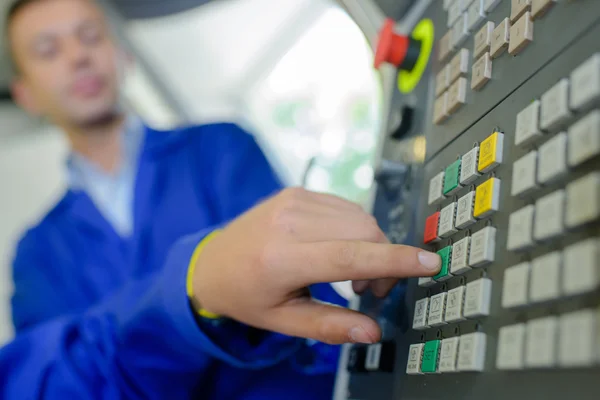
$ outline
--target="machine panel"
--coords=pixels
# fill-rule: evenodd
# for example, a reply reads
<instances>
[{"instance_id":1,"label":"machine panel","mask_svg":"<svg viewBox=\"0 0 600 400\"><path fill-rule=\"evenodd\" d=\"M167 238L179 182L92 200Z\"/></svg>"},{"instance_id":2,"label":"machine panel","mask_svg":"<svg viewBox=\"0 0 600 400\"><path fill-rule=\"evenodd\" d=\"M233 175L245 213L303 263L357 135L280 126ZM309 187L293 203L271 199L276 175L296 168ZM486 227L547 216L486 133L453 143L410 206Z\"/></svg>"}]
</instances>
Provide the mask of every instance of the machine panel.
<instances>
[{"instance_id":1,"label":"machine panel","mask_svg":"<svg viewBox=\"0 0 600 400\"><path fill-rule=\"evenodd\" d=\"M393 242L417 245L439 253L444 261L442 272L432 278L412 279L400 285L389 299L381 301L367 295L362 298L360 308L385 326L382 353L387 361L394 360L393 368L380 366L371 358L369 368L351 367L347 399L562 399L571 396L581 399L597 399L600 386L600 198L600 2L593 0L554 1L540 0L433 0L422 17L434 20L436 43L434 54L421 82L411 94L396 93L389 119L390 132L396 130L393 122L406 106L414 108L414 120L403 138L388 139L383 154L384 162L393 162L402 173L380 180L374 213ZM354 361L373 354L372 346L356 345L349 350ZM453 51L444 41L462 17L465 31L456 30ZM414 145L425 138L427 154L420 161Z\"/></svg>"}]
</instances>

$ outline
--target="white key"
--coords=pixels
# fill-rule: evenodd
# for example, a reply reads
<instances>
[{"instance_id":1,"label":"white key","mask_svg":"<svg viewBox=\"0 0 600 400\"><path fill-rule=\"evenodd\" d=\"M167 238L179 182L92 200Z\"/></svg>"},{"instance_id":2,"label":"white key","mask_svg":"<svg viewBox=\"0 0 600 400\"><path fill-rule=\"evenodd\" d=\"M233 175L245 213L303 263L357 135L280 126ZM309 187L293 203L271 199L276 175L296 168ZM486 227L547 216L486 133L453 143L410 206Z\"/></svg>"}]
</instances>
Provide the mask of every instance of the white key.
<instances>
[{"instance_id":1,"label":"white key","mask_svg":"<svg viewBox=\"0 0 600 400\"><path fill-rule=\"evenodd\" d=\"M459 343L459 355L457 365L458 371L474 371L476 372L483 371L485 363L486 341L486 337L485 333L479 332L475 332L473 333L467 334L460 336Z\"/></svg>"},{"instance_id":2,"label":"white key","mask_svg":"<svg viewBox=\"0 0 600 400\"><path fill-rule=\"evenodd\" d=\"M419 343L417 344L412 344L409 348L409 353L406 371L406 374L415 375L422 374L421 369L421 363L424 343Z\"/></svg>"},{"instance_id":3,"label":"white key","mask_svg":"<svg viewBox=\"0 0 600 400\"><path fill-rule=\"evenodd\" d=\"M447 293L443 292L438 294L431 297L430 302L428 321L428 325L433 327L443 325L445 324L444 318L444 314L446 302Z\"/></svg>"},{"instance_id":4,"label":"white key","mask_svg":"<svg viewBox=\"0 0 600 400\"><path fill-rule=\"evenodd\" d=\"M434 103L433 120L434 124L439 125L449 117L448 106L448 92L442 94L439 98L436 99Z\"/></svg>"},{"instance_id":5,"label":"white key","mask_svg":"<svg viewBox=\"0 0 600 400\"><path fill-rule=\"evenodd\" d=\"M560 284L562 260L562 254L556 251L537 258L532 261L530 292L530 300L533 302L539 302L551 300L559 298L560 294Z\"/></svg>"},{"instance_id":6,"label":"white key","mask_svg":"<svg viewBox=\"0 0 600 400\"><path fill-rule=\"evenodd\" d=\"M541 101L540 126L542 130L549 131L557 128L564 124L572 115L572 114L569 108L569 82L568 78L563 78L543 95L542 94Z\"/></svg>"},{"instance_id":7,"label":"white key","mask_svg":"<svg viewBox=\"0 0 600 400\"><path fill-rule=\"evenodd\" d=\"M439 372L444 373L457 372L457 361L458 355L459 337L453 337L451 338L443 339L441 342L441 347L439 365Z\"/></svg>"},{"instance_id":8,"label":"white key","mask_svg":"<svg viewBox=\"0 0 600 400\"><path fill-rule=\"evenodd\" d=\"M440 96L448 87L449 84L448 67L446 64L436 76L436 96Z\"/></svg>"},{"instance_id":9,"label":"white key","mask_svg":"<svg viewBox=\"0 0 600 400\"><path fill-rule=\"evenodd\" d=\"M495 26L494 22L488 20L484 25L477 33L474 38L474 52L473 57L475 58L479 57L490 50L492 36Z\"/></svg>"},{"instance_id":10,"label":"white key","mask_svg":"<svg viewBox=\"0 0 600 400\"><path fill-rule=\"evenodd\" d=\"M440 217L440 221L438 231L438 235L441 237L448 237L457 232L455 225L456 202L452 202L441 210Z\"/></svg>"},{"instance_id":11,"label":"white key","mask_svg":"<svg viewBox=\"0 0 600 400\"><path fill-rule=\"evenodd\" d=\"M466 285L466 290L464 310L464 316L468 318L475 318L489 315L492 285L492 281L487 278L481 278Z\"/></svg>"},{"instance_id":12,"label":"white key","mask_svg":"<svg viewBox=\"0 0 600 400\"><path fill-rule=\"evenodd\" d=\"M566 314L561 316L560 321L559 346L559 364L563 367L581 367L592 366L596 359L597 347L597 316L595 310L588 309Z\"/></svg>"},{"instance_id":13,"label":"white key","mask_svg":"<svg viewBox=\"0 0 600 400\"><path fill-rule=\"evenodd\" d=\"M484 3L485 8L484 8L487 13L488 13L494 10L496 7L502 0L485 0L485 5Z\"/></svg>"},{"instance_id":14,"label":"white key","mask_svg":"<svg viewBox=\"0 0 600 400\"><path fill-rule=\"evenodd\" d=\"M468 29L471 33L478 28L485 20L486 14L484 8L483 0L475 0L469 7L467 12L468 16Z\"/></svg>"},{"instance_id":15,"label":"white key","mask_svg":"<svg viewBox=\"0 0 600 400\"><path fill-rule=\"evenodd\" d=\"M465 320L463 312L465 296L465 286L460 286L456 288L448 291L446 303L446 307L444 320L448 323L460 321Z\"/></svg>"},{"instance_id":16,"label":"white key","mask_svg":"<svg viewBox=\"0 0 600 400\"><path fill-rule=\"evenodd\" d=\"M538 182L542 183L546 183L563 176L567 171L567 162L566 157L567 149L567 136L565 132L561 132L542 145L539 150L539 160L537 174Z\"/></svg>"},{"instance_id":17,"label":"white key","mask_svg":"<svg viewBox=\"0 0 600 400\"><path fill-rule=\"evenodd\" d=\"M539 116L541 104L539 100L535 100L517 114L515 136L515 145L520 146L528 143L542 136L542 133L539 127Z\"/></svg>"},{"instance_id":18,"label":"white key","mask_svg":"<svg viewBox=\"0 0 600 400\"><path fill-rule=\"evenodd\" d=\"M570 104L572 109L579 110L586 108L600 98L600 53L596 53L580 66L571 73Z\"/></svg>"},{"instance_id":19,"label":"white key","mask_svg":"<svg viewBox=\"0 0 600 400\"><path fill-rule=\"evenodd\" d=\"M379 368L381 355L382 345L381 343L376 343L368 346L367 351L365 365L365 369L368 371L377 371Z\"/></svg>"},{"instance_id":20,"label":"white key","mask_svg":"<svg viewBox=\"0 0 600 400\"><path fill-rule=\"evenodd\" d=\"M564 215L566 194L564 190L559 190L541 198L536 201L536 209L535 214L536 216L534 228L534 236L535 240L540 241L555 237L563 233L564 231Z\"/></svg>"},{"instance_id":21,"label":"white key","mask_svg":"<svg viewBox=\"0 0 600 400\"><path fill-rule=\"evenodd\" d=\"M417 330L428 329L427 320L429 304L429 298L427 297L416 301L413 322L413 329Z\"/></svg>"},{"instance_id":22,"label":"white key","mask_svg":"<svg viewBox=\"0 0 600 400\"><path fill-rule=\"evenodd\" d=\"M538 156L537 151L534 150L522 157L513 164L513 171L512 178L511 195L514 196L522 195L530 192L538 187L537 182L537 168Z\"/></svg>"},{"instance_id":23,"label":"white key","mask_svg":"<svg viewBox=\"0 0 600 400\"><path fill-rule=\"evenodd\" d=\"M509 45L510 35L510 29L511 27L509 18L505 18L494 30L492 37L492 41L490 47L490 53L492 58L496 58L500 56L507 49Z\"/></svg>"},{"instance_id":24,"label":"white key","mask_svg":"<svg viewBox=\"0 0 600 400\"><path fill-rule=\"evenodd\" d=\"M453 49L452 44L451 46L452 31L448 29L448 32L441 37L438 42L438 60L440 63L444 62L451 53Z\"/></svg>"},{"instance_id":25,"label":"white key","mask_svg":"<svg viewBox=\"0 0 600 400\"><path fill-rule=\"evenodd\" d=\"M593 221L600 217L600 171L595 171L567 185L567 197L566 224L568 228L573 228Z\"/></svg>"},{"instance_id":26,"label":"white key","mask_svg":"<svg viewBox=\"0 0 600 400\"><path fill-rule=\"evenodd\" d=\"M527 11L530 10L531 4L531 0L512 0L511 3L511 20L514 21L516 20L521 16Z\"/></svg>"},{"instance_id":27,"label":"white key","mask_svg":"<svg viewBox=\"0 0 600 400\"><path fill-rule=\"evenodd\" d=\"M489 53L486 52L482 57L473 63L471 81L471 89L476 91L482 88L491 80L492 76L492 61Z\"/></svg>"},{"instance_id":28,"label":"white key","mask_svg":"<svg viewBox=\"0 0 600 400\"><path fill-rule=\"evenodd\" d=\"M461 161L461 166L460 183L464 186L469 184L476 180L480 175L478 171L478 164L479 146L476 146L468 152L462 156Z\"/></svg>"},{"instance_id":29,"label":"white key","mask_svg":"<svg viewBox=\"0 0 600 400\"><path fill-rule=\"evenodd\" d=\"M495 249L496 227L488 226L473 234L471 238L470 254L469 259L469 265L473 267L480 266L493 262L495 258Z\"/></svg>"},{"instance_id":30,"label":"white key","mask_svg":"<svg viewBox=\"0 0 600 400\"><path fill-rule=\"evenodd\" d=\"M454 24L452 28L452 44L454 48L459 48L469 36L468 25L468 13L463 13Z\"/></svg>"},{"instance_id":31,"label":"white key","mask_svg":"<svg viewBox=\"0 0 600 400\"><path fill-rule=\"evenodd\" d=\"M457 20L461 17L463 9L462 8L462 0L457 0L452 3L448 9L448 13L447 26L449 28L451 28Z\"/></svg>"},{"instance_id":32,"label":"white key","mask_svg":"<svg viewBox=\"0 0 600 400\"><path fill-rule=\"evenodd\" d=\"M466 102L467 82L466 78L462 77L455 82L451 85L447 92L448 96L447 103L447 113L452 114L459 110L464 103Z\"/></svg>"},{"instance_id":33,"label":"white key","mask_svg":"<svg viewBox=\"0 0 600 400\"><path fill-rule=\"evenodd\" d=\"M600 258L600 239L596 238L590 238L565 248L564 253L563 278L562 277L564 295L577 295L594 291L600 286L600 265L598 261Z\"/></svg>"},{"instance_id":34,"label":"white key","mask_svg":"<svg viewBox=\"0 0 600 400\"><path fill-rule=\"evenodd\" d=\"M463 48L455 55L447 66L448 70L448 81L450 85L457 80L461 76L465 76L468 72L469 58L469 50Z\"/></svg>"},{"instance_id":35,"label":"white key","mask_svg":"<svg viewBox=\"0 0 600 400\"><path fill-rule=\"evenodd\" d=\"M418 278L418 286L423 287L427 287L435 285L437 283L430 277L422 277Z\"/></svg>"},{"instance_id":36,"label":"white key","mask_svg":"<svg viewBox=\"0 0 600 400\"><path fill-rule=\"evenodd\" d=\"M444 175L443 171L433 177L430 181L429 188L428 205L432 205L444 199L445 198L442 191L443 189Z\"/></svg>"},{"instance_id":37,"label":"white key","mask_svg":"<svg viewBox=\"0 0 600 400\"><path fill-rule=\"evenodd\" d=\"M523 323L513 325L500 328L498 342L496 366L498 370L518 370L523 369L524 363L524 348L526 327L524 323Z\"/></svg>"},{"instance_id":38,"label":"white key","mask_svg":"<svg viewBox=\"0 0 600 400\"><path fill-rule=\"evenodd\" d=\"M531 8L532 18L536 19L541 17L548 11L551 6L555 4L558 0L532 0L532 4Z\"/></svg>"},{"instance_id":39,"label":"white key","mask_svg":"<svg viewBox=\"0 0 600 400\"><path fill-rule=\"evenodd\" d=\"M511 251L523 249L533 245L533 225L535 210L535 205L529 205L511 214L509 218L509 223L507 245L507 249Z\"/></svg>"},{"instance_id":40,"label":"white key","mask_svg":"<svg viewBox=\"0 0 600 400\"><path fill-rule=\"evenodd\" d=\"M465 273L471 269L468 262L470 247L470 238L471 237L467 236L453 244L451 264L451 274L454 275Z\"/></svg>"},{"instance_id":41,"label":"white key","mask_svg":"<svg viewBox=\"0 0 600 400\"><path fill-rule=\"evenodd\" d=\"M550 368L556 366L556 354L557 340L558 318L551 316L528 321L527 326L527 334L525 363L528 368Z\"/></svg>"},{"instance_id":42,"label":"white key","mask_svg":"<svg viewBox=\"0 0 600 400\"><path fill-rule=\"evenodd\" d=\"M515 56L522 52L533 40L533 32L534 26L532 21L530 12L526 12L523 16L513 23L510 29L510 35L508 49L509 55Z\"/></svg>"},{"instance_id":43,"label":"white key","mask_svg":"<svg viewBox=\"0 0 600 400\"><path fill-rule=\"evenodd\" d=\"M600 110L594 110L571 126L568 131L568 162L569 166L574 167L579 165L588 160L592 159L600 154Z\"/></svg>"},{"instance_id":44,"label":"white key","mask_svg":"<svg viewBox=\"0 0 600 400\"><path fill-rule=\"evenodd\" d=\"M502 300L502 307L505 308L519 307L527 304L528 298L529 276L531 265L528 261L506 269L504 273Z\"/></svg>"},{"instance_id":45,"label":"white key","mask_svg":"<svg viewBox=\"0 0 600 400\"><path fill-rule=\"evenodd\" d=\"M475 191L472 191L461 197L458 201L456 221L455 222L457 228L463 229L476 222L476 220L473 214L474 203L475 195Z\"/></svg>"}]
</instances>

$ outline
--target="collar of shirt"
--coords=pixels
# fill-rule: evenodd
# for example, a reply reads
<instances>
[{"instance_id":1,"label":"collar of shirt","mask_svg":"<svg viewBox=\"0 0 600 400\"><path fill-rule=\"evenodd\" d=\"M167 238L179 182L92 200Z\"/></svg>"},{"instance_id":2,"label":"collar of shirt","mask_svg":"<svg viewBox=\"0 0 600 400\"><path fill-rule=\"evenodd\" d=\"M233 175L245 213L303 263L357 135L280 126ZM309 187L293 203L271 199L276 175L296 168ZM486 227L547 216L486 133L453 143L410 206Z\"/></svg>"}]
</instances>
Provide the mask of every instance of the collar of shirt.
<instances>
[{"instance_id":1,"label":"collar of shirt","mask_svg":"<svg viewBox=\"0 0 600 400\"><path fill-rule=\"evenodd\" d=\"M71 153L67 160L68 182L72 190L85 192L91 199L102 215L113 227L117 233L123 237L129 237L133 231L133 204L138 162L145 135L145 128L141 120L134 115L127 119L121 138L122 142L122 162L118 170L113 174L108 174L93 164L83 156L75 152Z\"/></svg>"}]
</instances>

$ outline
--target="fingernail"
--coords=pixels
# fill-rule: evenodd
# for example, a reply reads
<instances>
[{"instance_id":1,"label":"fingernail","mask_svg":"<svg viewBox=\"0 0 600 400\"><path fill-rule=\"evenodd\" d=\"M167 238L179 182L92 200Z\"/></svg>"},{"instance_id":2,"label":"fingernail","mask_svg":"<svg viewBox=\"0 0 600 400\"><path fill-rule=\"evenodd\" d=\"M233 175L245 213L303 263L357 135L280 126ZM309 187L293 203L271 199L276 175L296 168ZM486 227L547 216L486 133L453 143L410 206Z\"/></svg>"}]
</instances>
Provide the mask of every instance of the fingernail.
<instances>
[{"instance_id":1,"label":"fingernail","mask_svg":"<svg viewBox=\"0 0 600 400\"><path fill-rule=\"evenodd\" d=\"M374 343L374 341L364 328L361 326L356 326L352 328L351 328L349 332L349 336L351 341L354 343L360 343L369 344Z\"/></svg>"},{"instance_id":2,"label":"fingernail","mask_svg":"<svg viewBox=\"0 0 600 400\"><path fill-rule=\"evenodd\" d=\"M436 271L440 269L441 263L441 258L438 254L429 252L422 251L418 253L418 259L421 265L425 268L429 270Z\"/></svg>"}]
</instances>

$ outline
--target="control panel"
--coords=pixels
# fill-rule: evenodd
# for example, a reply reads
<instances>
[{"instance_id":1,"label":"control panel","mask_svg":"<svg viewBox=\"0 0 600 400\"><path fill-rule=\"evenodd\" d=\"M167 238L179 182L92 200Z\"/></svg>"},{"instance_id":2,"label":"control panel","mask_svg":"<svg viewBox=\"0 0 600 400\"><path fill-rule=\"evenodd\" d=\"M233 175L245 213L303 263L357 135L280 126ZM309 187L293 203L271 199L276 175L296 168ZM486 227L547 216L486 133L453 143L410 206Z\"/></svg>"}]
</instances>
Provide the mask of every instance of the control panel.
<instances>
[{"instance_id":1,"label":"control panel","mask_svg":"<svg viewBox=\"0 0 600 400\"><path fill-rule=\"evenodd\" d=\"M384 342L369 346L349 346L350 362L340 367L350 374L344 399L561 399L571 396L581 399L597 399L600 392L600 126L600 0L431 0L420 18L432 21L436 35L432 55L421 81L411 93L396 92L390 113L407 103L420 105L419 119L402 141L389 138L383 158L410 167L412 196L395 200L418 211L415 220L404 219L404 242L439 253L443 266L436 276L408 280L401 285L393 307L366 294L361 301L361 311L392 324L384 332ZM420 138L426 143L426 154L421 163L407 159L400 150ZM390 237L390 214L377 209L385 204L388 211L401 205L376 202L375 214Z\"/></svg>"}]
</instances>

